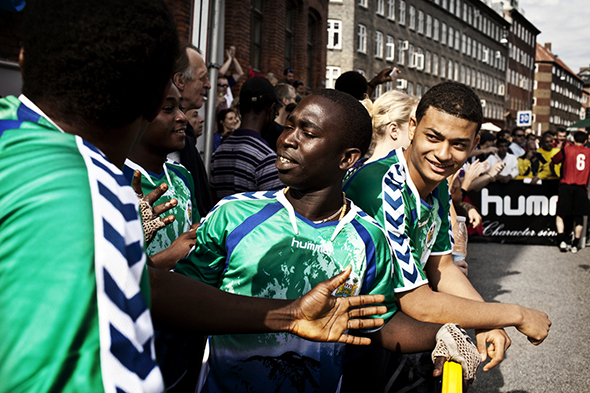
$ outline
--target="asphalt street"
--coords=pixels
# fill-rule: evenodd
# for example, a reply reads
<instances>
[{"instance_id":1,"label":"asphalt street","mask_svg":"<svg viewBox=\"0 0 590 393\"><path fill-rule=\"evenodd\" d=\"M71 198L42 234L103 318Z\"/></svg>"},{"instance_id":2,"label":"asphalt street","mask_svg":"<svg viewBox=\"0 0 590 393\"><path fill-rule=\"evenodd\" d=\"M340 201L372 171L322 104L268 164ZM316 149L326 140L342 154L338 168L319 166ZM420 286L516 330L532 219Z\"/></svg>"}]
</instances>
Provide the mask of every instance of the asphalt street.
<instances>
[{"instance_id":1,"label":"asphalt street","mask_svg":"<svg viewBox=\"0 0 590 393\"><path fill-rule=\"evenodd\" d=\"M472 393L529 393L590 392L590 248L581 249L577 254L562 253L554 246L540 246L470 243L468 247L469 279L487 301L519 304L546 312L553 323L548 337L541 345L535 346L529 343L526 337L513 328L506 329L512 340L512 344L503 362L494 369L487 372L479 371L475 382L468 391Z\"/></svg>"}]
</instances>

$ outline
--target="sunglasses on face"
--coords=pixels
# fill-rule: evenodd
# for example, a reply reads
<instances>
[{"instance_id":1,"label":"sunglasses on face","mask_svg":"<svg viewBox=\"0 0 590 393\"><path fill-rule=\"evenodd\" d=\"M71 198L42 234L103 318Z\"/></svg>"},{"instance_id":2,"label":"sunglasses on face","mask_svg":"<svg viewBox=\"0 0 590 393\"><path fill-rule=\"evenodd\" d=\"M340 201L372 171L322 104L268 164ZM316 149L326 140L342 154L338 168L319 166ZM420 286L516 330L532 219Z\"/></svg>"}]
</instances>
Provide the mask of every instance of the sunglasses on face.
<instances>
[{"instance_id":1,"label":"sunglasses on face","mask_svg":"<svg viewBox=\"0 0 590 393\"><path fill-rule=\"evenodd\" d=\"M219 87L226 87L230 86L227 84L221 83L216 85Z\"/></svg>"}]
</instances>

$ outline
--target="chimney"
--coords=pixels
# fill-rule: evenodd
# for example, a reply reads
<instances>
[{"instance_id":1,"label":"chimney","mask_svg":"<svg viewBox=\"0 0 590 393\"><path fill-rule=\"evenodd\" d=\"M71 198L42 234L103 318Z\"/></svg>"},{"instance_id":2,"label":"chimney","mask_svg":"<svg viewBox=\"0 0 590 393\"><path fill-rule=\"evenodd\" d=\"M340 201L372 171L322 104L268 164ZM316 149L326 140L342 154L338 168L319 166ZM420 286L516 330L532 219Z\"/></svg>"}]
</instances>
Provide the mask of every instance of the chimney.
<instances>
[{"instance_id":1,"label":"chimney","mask_svg":"<svg viewBox=\"0 0 590 393\"><path fill-rule=\"evenodd\" d=\"M545 43L544 45L545 49L546 49L551 52L552 46L553 45L549 42L550 43Z\"/></svg>"}]
</instances>

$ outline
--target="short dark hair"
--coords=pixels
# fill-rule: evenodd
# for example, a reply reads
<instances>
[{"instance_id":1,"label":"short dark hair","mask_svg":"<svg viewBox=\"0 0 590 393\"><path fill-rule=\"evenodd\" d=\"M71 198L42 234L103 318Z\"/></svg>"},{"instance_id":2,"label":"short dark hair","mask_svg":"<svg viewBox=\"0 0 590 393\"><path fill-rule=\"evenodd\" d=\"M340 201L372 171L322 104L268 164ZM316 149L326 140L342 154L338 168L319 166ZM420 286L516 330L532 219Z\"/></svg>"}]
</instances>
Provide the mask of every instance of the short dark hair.
<instances>
[{"instance_id":1,"label":"short dark hair","mask_svg":"<svg viewBox=\"0 0 590 393\"><path fill-rule=\"evenodd\" d=\"M286 68L283 73L284 77L285 76L289 73L294 73L294 71L290 68Z\"/></svg>"},{"instance_id":2,"label":"short dark hair","mask_svg":"<svg viewBox=\"0 0 590 393\"><path fill-rule=\"evenodd\" d=\"M358 72L354 71L349 71L340 75L337 79L335 83L335 90L341 91L353 96L355 99L360 100L364 99L367 93L367 81L365 77Z\"/></svg>"},{"instance_id":3,"label":"short dark hair","mask_svg":"<svg viewBox=\"0 0 590 393\"><path fill-rule=\"evenodd\" d=\"M564 128L558 128L557 131L557 133L566 133L567 135L567 130Z\"/></svg>"},{"instance_id":4,"label":"short dark hair","mask_svg":"<svg viewBox=\"0 0 590 393\"><path fill-rule=\"evenodd\" d=\"M332 115L338 116L346 126L341 128L341 148L359 148L361 152L361 156L365 155L370 145L372 134L372 124L370 115L364 106L357 100L349 94L339 91L331 89L320 89L312 92L311 94L326 98L339 106L342 110L337 114Z\"/></svg>"},{"instance_id":5,"label":"short dark hair","mask_svg":"<svg viewBox=\"0 0 590 393\"><path fill-rule=\"evenodd\" d=\"M576 132L575 132L573 137L575 142L580 143L584 143L586 142L588 138L588 134L586 132L582 131L578 131Z\"/></svg>"},{"instance_id":6,"label":"short dark hair","mask_svg":"<svg viewBox=\"0 0 590 393\"><path fill-rule=\"evenodd\" d=\"M498 138L496 142L496 146L498 146L502 144L505 144L510 145L510 141L508 139L504 138Z\"/></svg>"},{"instance_id":7,"label":"short dark hair","mask_svg":"<svg viewBox=\"0 0 590 393\"><path fill-rule=\"evenodd\" d=\"M52 117L67 124L93 125L107 130L127 125L140 116L153 115L160 104L163 92L172 75L173 64L179 53L179 42L174 20L167 5L161 0L129 0L122 6L119 0L90 1L86 0L37 0L28 2L25 9L22 27L24 56L22 92L34 102L47 103Z\"/></svg>"},{"instance_id":8,"label":"short dark hair","mask_svg":"<svg viewBox=\"0 0 590 393\"><path fill-rule=\"evenodd\" d=\"M467 85L456 82L449 81L438 84L431 88L424 94L419 103L416 110L416 115L417 123L420 123L428 108L432 107L437 110L442 111L448 114L477 124L476 134L480 130L483 119L482 109L480 100L476 93Z\"/></svg>"}]
</instances>

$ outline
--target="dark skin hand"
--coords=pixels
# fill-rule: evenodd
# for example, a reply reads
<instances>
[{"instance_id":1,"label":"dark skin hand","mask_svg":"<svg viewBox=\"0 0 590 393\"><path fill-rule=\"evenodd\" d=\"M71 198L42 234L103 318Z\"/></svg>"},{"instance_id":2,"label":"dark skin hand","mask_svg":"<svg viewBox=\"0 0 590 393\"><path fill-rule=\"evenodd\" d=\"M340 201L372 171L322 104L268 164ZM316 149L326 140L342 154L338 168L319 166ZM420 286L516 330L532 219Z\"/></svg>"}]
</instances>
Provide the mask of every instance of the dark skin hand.
<instances>
[{"instance_id":1,"label":"dark skin hand","mask_svg":"<svg viewBox=\"0 0 590 393\"><path fill-rule=\"evenodd\" d=\"M168 270L175 268L177 261L187 255L196 242L196 230L199 225L199 223L191 225L190 230L182 234L167 248L150 257L154 264L161 269Z\"/></svg>"},{"instance_id":2,"label":"dark skin hand","mask_svg":"<svg viewBox=\"0 0 590 393\"><path fill-rule=\"evenodd\" d=\"M343 333L348 329L371 329L383 325L383 319L366 317L373 315L379 315L386 312L386 306L366 306L384 301L384 295L369 295L346 297L335 297L330 294L343 284L352 270L348 266L342 273L317 285L303 297L293 300L285 300L247 297L228 293L188 277L154 268L149 268L152 299L152 316L155 328L160 330L185 331L200 334L219 334L275 332L288 332L313 341L327 341L358 345L368 345L372 341L368 338Z\"/></svg>"}]
</instances>

